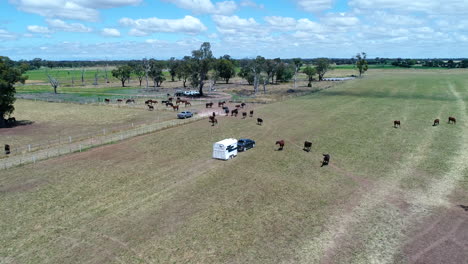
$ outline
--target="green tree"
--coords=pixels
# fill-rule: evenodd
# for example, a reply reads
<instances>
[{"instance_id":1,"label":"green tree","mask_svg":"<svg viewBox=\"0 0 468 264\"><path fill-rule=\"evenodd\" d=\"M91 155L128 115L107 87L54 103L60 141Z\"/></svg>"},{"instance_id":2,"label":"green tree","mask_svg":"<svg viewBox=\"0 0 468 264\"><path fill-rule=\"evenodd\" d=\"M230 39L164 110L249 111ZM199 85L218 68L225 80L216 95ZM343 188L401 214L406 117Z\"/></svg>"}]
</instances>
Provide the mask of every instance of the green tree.
<instances>
[{"instance_id":1,"label":"green tree","mask_svg":"<svg viewBox=\"0 0 468 264\"><path fill-rule=\"evenodd\" d=\"M235 76L235 64L231 60L223 58L219 58L215 63L215 64L214 68L217 73L217 77L218 76L223 79L227 83L225 84L229 83L229 79L230 79Z\"/></svg>"},{"instance_id":2,"label":"green tree","mask_svg":"<svg viewBox=\"0 0 468 264\"><path fill-rule=\"evenodd\" d=\"M312 82L314 79L314 75L318 74L317 73L316 69L314 67L308 66L307 67L303 69L303 71L308 77L308 87L312 87Z\"/></svg>"},{"instance_id":3,"label":"green tree","mask_svg":"<svg viewBox=\"0 0 468 264\"><path fill-rule=\"evenodd\" d=\"M298 88L297 87L297 75L300 69L300 68L302 65L303 64L301 59L299 58L294 58L293 60L295 72L294 70L294 89Z\"/></svg>"},{"instance_id":4,"label":"green tree","mask_svg":"<svg viewBox=\"0 0 468 264\"><path fill-rule=\"evenodd\" d=\"M16 91L14 85L15 83L20 82L24 83L27 78L26 76L22 76L23 72L19 69L14 67L14 63L7 57L0 56L0 127L5 127L6 125L5 118L13 113L14 109L15 95Z\"/></svg>"},{"instance_id":5,"label":"green tree","mask_svg":"<svg viewBox=\"0 0 468 264\"><path fill-rule=\"evenodd\" d=\"M364 52L360 53L359 53L355 56L356 60L356 66L359 72L359 76L361 77L363 73L365 73L368 69L368 63L366 59L367 54Z\"/></svg>"},{"instance_id":6,"label":"green tree","mask_svg":"<svg viewBox=\"0 0 468 264\"><path fill-rule=\"evenodd\" d=\"M326 58L320 58L316 60L316 68L315 66L319 79L319 81L322 81L324 76L326 72L332 69L330 64L330 60Z\"/></svg>"},{"instance_id":7,"label":"green tree","mask_svg":"<svg viewBox=\"0 0 468 264\"><path fill-rule=\"evenodd\" d=\"M177 68L179 65L179 61L177 60L173 57L172 56L168 62L168 64L169 72L171 76L171 81L173 82L175 81L174 77L175 78L177 74Z\"/></svg>"},{"instance_id":8,"label":"green tree","mask_svg":"<svg viewBox=\"0 0 468 264\"><path fill-rule=\"evenodd\" d=\"M190 78L193 71L192 68L192 58L189 56L185 56L179 63L179 64L176 70L176 76L183 81L183 86L184 88L187 87L186 84L188 78Z\"/></svg>"},{"instance_id":9,"label":"green tree","mask_svg":"<svg viewBox=\"0 0 468 264\"><path fill-rule=\"evenodd\" d=\"M192 85L198 85L200 95L202 96L204 95L203 90L204 82L207 78L208 71L212 68L213 61L213 57L211 49L211 46L209 42L204 42L201 46L199 50L192 51L193 66L192 79Z\"/></svg>"},{"instance_id":10,"label":"green tree","mask_svg":"<svg viewBox=\"0 0 468 264\"><path fill-rule=\"evenodd\" d=\"M125 82L129 79L132 72L132 68L128 65L124 65L120 66L116 69L112 70L112 76L120 80L122 84L122 87L125 87Z\"/></svg>"},{"instance_id":11,"label":"green tree","mask_svg":"<svg viewBox=\"0 0 468 264\"><path fill-rule=\"evenodd\" d=\"M160 87L163 81L165 81L165 76L164 78L163 70L165 66L165 64L163 61L159 61L152 59L149 62L151 66L151 68L148 74L150 78L152 78L154 83L154 87Z\"/></svg>"},{"instance_id":12,"label":"green tree","mask_svg":"<svg viewBox=\"0 0 468 264\"><path fill-rule=\"evenodd\" d=\"M139 81L139 85L141 88L142 82L143 80L146 75L145 69L143 63L141 62L136 62L129 65L132 67L132 73L137 76L137 77Z\"/></svg>"}]
</instances>

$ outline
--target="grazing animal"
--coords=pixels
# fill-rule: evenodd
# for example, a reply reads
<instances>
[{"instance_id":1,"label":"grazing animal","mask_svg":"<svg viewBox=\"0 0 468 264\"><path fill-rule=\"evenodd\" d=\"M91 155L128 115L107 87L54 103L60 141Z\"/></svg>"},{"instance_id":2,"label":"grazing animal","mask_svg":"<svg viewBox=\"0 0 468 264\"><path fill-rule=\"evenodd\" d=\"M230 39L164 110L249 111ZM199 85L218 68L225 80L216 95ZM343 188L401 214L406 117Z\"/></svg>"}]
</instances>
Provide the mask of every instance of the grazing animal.
<instances>
[{"instance_id":1,"label":"grazing animal","mask_svg":"<svg viewBox=\"0 0 468 264\"><path fill-rule=\"evenodd\" d=\"M189 104L191 107L191 103L187 101L185 102L185 106L186 108Z\"/></svg>"},{"instance_id":2,"label":"grazing animal","mask_svg":"<svg viewBox=\"0 0 468 264\"><path fill-rule=\"evenodd\" d=\"M5 154L8 155L11 153L10 150L10 145L6 144L5 143L4 151L5 149Z\"/></svg>"},{"instance_id":3,"label":"grazing animal","mask_svg":"<svg viewBox=\"0 0 468 264\"><path fill-rule=\"evenodd\" d=\"M181 100L179 99L177 99L176 102L177 105L181 103Z\"/></svg>"},{"instance_id":4,"label":"grazing animal","mask_svg":"<svg viewBox=\"0 0 468 264\"><path fill-rule=\"evenodd\" d=\"M166 107L170 107L169 106L173 107L173 103L170 102L166 102Z\"/></svg>"},{"instance_id":5,"label":"grazing animal","mask_svg":"<svg viewBox=\"0 0 468 264\"><path fill-rule=\"evenodd\" d=\"M166 104L170 102L166 100L162 100L161 103L162 104Z\"/></svg>"},{"instance_id":6,"label":"grazing animal","mask_svg":"<svg viewBox=\"0 0 468 264\"><path fill-rule=\"evenodd\" d=\"M117 103L122 103L124 101L121 99L117 99L117 101L116 99Z\"/></svg>"},{"instance_id":7,"label":"grazing animal","mask_svg":"<svg viewBox=\"0 0 468 264\"><path fill-rule=\"evenodd\" d=\"M104 100L105 103L110 103L110 99L106 98Z\"/></svg>"},{"instance_id":8,"label":"grazing animal","mask_svg":"<svg viewBox=\"0 0 468 264\"><path fill-rule=\"evenodd\" d=\"M284 140L278 140L280 141L276 141L275 145L279 145L279 149L277 150L283 150L285 144Z\"/></svg>"},{"instance_id":9,"label":"grazing animal","mask_svg":"<svg viewBox=\"0 0 468 264\"><path fill-rule=\"evenodd\" d=\"M247 116L247 112L242 112L243 119L244 118L248 117Z\"/></svg>"},{"instance_id":10,"label":"grazing animal","mask_svg":"<svg viewBox=\"0 0 468 264\"><path fill-rule=\"evenodd\" d=\"M216 115L216 113L214 112L212 112L212 116L215 117Z\"/></svg>"},{"instance_id":11,"label":"grazing animal","mask_svg":"<svg viewBox=\"0 0 468 264\"><path fill-rule=\"evenodd\" d=\"M401 127L401 122L399 120L395 120L394 122L394 126L396 129L397 125L399 127Z\"/></svg>"},{"instance_id":12,"label":"grazing animal","mask_svg":"<svg viewBox=\"0 0 468 264\"><path fill-rule=\"evenodd\" d=\"M218 107L223 107L225 103L225 101L221 101L223 102L218 102Z\"/></svg>"},{"instance_id":13,"label":"grazing animal","mask_svg":"<svg viewBox=\"0 0 468 264\"><path fill-rule=\"evenodd\" d=\"M154 110L154 106L152 105L148 105L149 111L153 111Z\"/></svg>"},{"instance_id":14,"label":"grazing animal","mask_svg":"<svg viewBox=\"0 0 468 264\"><path fill-rule=\"evenodd\" d=\"M464 205L459 205L462 209L468 212L468 206Z\"/></svg>"},{"instance_id":15,"label":"grazing animal","mask_svg":"<svg viewBox=\"0 0 468 264\"><path fill-rule=\"evenodd\" d=\"M145 102L145 106L146 105L152 104L152 100L146 100Z\"/></svg>"},{"instance_id":16,"label":"grazing animal","mask_svg":"<svg viewBox=\"0 0 468 264\"><path fill-rule=\"evenodd\" d=\"M235 115L233 116L237 117L238 113L238 109L235 109L231 111L231 116Z\"/></svg>"},{"instance_id":17,"label":"grazing animal","mask_svg":"<svg viewBox=\"0 0 468 264\"><path fill-rule=\"evenodd\" d=\"M159 102L156 100L151 100L152 103L157 104Z\"/></svg>"},{"instance_id":18,"label":"grazing animal","mask_svg":"<svg viewBox=\"0 0 468 264\"><path fill-rule=\"evenodd\" d=\"M449 125L451 123L456 124L456 118L454 117L449 117L448 120Z\"/></svg>"},{"instance_id":19,"label":"grazing animal","mask_svg":"<svg viewBox=\"0 0 468 264\"><path fill-rule=\"evenodd\" d=\"M330 155L328 154L323 154L323 159L321 167L328 165L330 161Z\"/></svg>"},{"instance_id":20,"label":"grazing animal","mask_svg":"<svg viewBox=\"0 0 468 264\"><path fill-rule=\"evenodd\" d=\"M168 92L167 95L167 97L170 97L171 96Z\"/></svg>"},{"instance_id":21,"label":"grazing animal","mask_svg":"<svg viewBox=\"0 0 468 264\"><path fill-rule=\"evenodd\" d=\"M263 123L263 119L261 118L257 118L257 125L262 125Z\"/></svg>"},{"instance_id":22,"label":"grazing animal","mask_svg":"<svg viewBox=\"0 0 468 264\"><path fill-rule=\"evenodd\" d=\"M176 110L179 111L179 105L174 105L172 106L174 111Z\"/></svg>"},{"instance_id":23,"label":"grazing animal","mask_svg":"<svg viewBox=\"0 0 468 264\"><path fill-rule=\"evenodd\" d=\"M433 125L434 126L439 125L440 120L439 119L435 119Z\"/></svg>"},{"instance_id":24,"label":"grazing animal","mask_svg":"<svg viewBox=\"0 0 468 264\"><path fill-rule=\"evenodd\" d=\"M171 103L173 101L173 97L169 97L168 99Z\"/></svg>"},{"instance_id":25,"label":"grazing animal","mask_svg":"<svg viewBox=\"0 0 468 264\"><path fill-rule=\"evenodd\" d=\"M254 111L255 110L251 110L250 113L250 117L253 117Z\"/></svg>"},{"instance_id":26,"label":"grazing animal","mask_svg":"<svg viewBox=\"0 0 468 264\"><path fill-rule=\"evenodd\" d=\"M206 103L206 108L212 108L213 104L211 101L210 103Z\"/></svg>"},{"instance_id":27,"label":"grazing animal","mask_svg":"<svg viewBox=\"0 0 468 264\"><path fill-rule=\"evenodd\" d=\"M247 105L245 103L241 103L241 108L243 108Z\"/></svg>"},{"instance_id":28,"label":"grazing animal","mask_svg":"<svg viewBox=\"0 0 468 264\"><path fill-rule=\"evenodd\" d=\"M132 103L135 104L135 100L133 99L127 99L126 102L126 104Z\"/></svg>"},{"instance_id":29,"label":"grazing animal","mask_svg":"<svg viewBox=\"0 0 468 264\"><path fill-rule=\"evenodd\" d=\"M227 117L230 111L228 107L224 106L223 109L226 115Z\"/></svg>"},{"instance_id":30,"label":"grazing animal","mask_svg":"<svg viewBox=\"0 0 468 264\"><path fill-rule=\"evenodd\" d=\"M214 115L213 116L209 116L209 122L212 123L212 127L213 126L218 123L217 120Z\"/></svg>"},{"instance_id":31,"label":"grazing animal","mask_svg":"<svg viewBox=\"0 0 468 264\"><path fill-rule=\"evenodd\" d=\"M307 152L310 152L312 146L312 142L306 141L304 143L304 148L303 150Z\"/></svg>"},{"instance_id":32,"label":"grazing animal","mask_svg":"<svg viewBox=\"0 0 468 264\"><path fill-rule=\"evenodd\" d=\"M241 105L235 105L236 108L241 108Z\"/></svg>"}]
</instances>

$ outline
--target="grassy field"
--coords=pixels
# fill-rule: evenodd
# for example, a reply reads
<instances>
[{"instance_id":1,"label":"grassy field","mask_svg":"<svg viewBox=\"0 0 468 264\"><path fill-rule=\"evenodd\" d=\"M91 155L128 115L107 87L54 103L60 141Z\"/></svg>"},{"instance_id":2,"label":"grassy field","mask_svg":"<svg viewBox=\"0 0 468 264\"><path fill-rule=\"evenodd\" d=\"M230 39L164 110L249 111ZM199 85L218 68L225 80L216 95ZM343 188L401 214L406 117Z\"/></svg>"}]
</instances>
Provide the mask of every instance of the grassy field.
<instances>
[{"instance_id":1,"label":"grassy field","mask_svg":"<svg viewBox=\"0 0 468 264\"><path fill-rule=\"evenodd\" d=\"M414 242L411 231L433 214L443 214L461 204L468 205L468 127L467 123L468 75L466 71L370 71L366 78L349 81L336 87L305 96L256 108L255 115L265 120L261 127L251 118L220 117L218 126L211 127L206 120L67 156L0 172L0 262L9 263L374 263L408 263L412 260L405 250L406 244ZM256 147L227 162L211 159L212 143L228 137L247 137L257 141ZM321 153L331 153L330 166L320 167ZM304 140L313 141L312 153L301 151ZM277 152L274 142L280 139L286 140L285 150ZM446 124L447 116L457 116L457 125ZM401 120L401 128L392 128L393 120ZM441 118L441 124L433 128L432 120ZM464 254L462 250L445 257L446 261L457 254Z\"/></svg>"}]
</instances>

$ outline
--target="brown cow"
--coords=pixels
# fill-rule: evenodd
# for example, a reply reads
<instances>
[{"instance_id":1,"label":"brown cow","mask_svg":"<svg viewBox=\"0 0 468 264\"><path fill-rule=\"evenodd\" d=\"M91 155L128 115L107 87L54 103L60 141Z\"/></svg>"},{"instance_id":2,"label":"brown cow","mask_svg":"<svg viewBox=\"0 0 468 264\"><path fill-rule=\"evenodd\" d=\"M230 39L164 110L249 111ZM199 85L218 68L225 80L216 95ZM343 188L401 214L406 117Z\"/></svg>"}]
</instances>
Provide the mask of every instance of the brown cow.
<instances>
[{"instance_id":1,"label":"brown cow","mask_svg":"<svg viewBox=\"0 0 468 264\"><path fill-rule=\"evenodd\" d=\"M179 111L179 105L174 105L172 106L174 111L176 110Z\"/></svg>"},{"instance_id":2,"label":"brown cow","mask_svg":"<svg viewBox=\"0 0 468 264\"><path fill-rule=\"evenodd\" d=\"M439 125L440 120L439 119L435 119L433 125L434 126Z\"/></svg>"},{"instance_id":3,"label":"brown cow","mask_svg":"<svg viewBox=\"0 0 468 264\"><path fill-rule=\"evenodd\" d=\"M395 120L394 122L394 126L396 129L397 125L399 127L401 127L401 122L399 120Z\"/></svg>"},{"instance_id":4,"label":"brown cow","mask_svg":"<svg viewBox=\"0 0 468 264\"><path fill-rule=\"evenodd\" d=\"M218 102L218 107L223 107L226 102L224 101L220 102Z\"/></svg>"},{"instance_id":5,"label":"brown cow","mask_svg":"<svg viewBox=\"0 0 468 264\"><path fill-rule=\"evenodd\" d=\"M245 103L241 103L241 108L243 108L247 105Z\"/></svg>"},{"instance_id":6,"label":"brown cow","mask_svg":"<svg viewBox=\"0 0 468 264\"><path fill-rule=\"evenodd\" d=\"M241 108L241 105L235 105L236 108Z\"/></svg>"},{"instance_id":7,"label":"brown cow","mask_svg":"<svg viewBox=\"0 0 468 264\"><path fill-rule=\"evenodd\" d=\"M253 117L254 111L255 110L251 110L250 113L250 117Z\"/></svg>"},{"instance_id":8,"label":"brown cow","mask_svg":"<svg viewBox=\"0 0 468 264\"><path fill-rule=\"evenodd\" d=\"M110 104L110 99L106 98L105 97L104 102L108 104L109 102Z\"/></svg>"},{"instance_id":9,"label":"brown cow","mask_svg":"<svg viewBox=\"0 0 468 264\"><path fill-rule=\"evenodd\" d=\"M243 119L245 119L247 116L247 112L242 112Z\"/></svg>"},{"instance_id":10,"label":"brown cow","mask_svg":"<svg viewBox=\"0 0 468 264\"><path fill-rule=\"evenodd\" d=\"M116 99L117 103L122 103L124 101L121 99L117 99L117 101Z\"/></svg>"},{"instance_id":11,"label":"brown cow","mask_svg":"<svg viewBox=\"0 0 468 264\"><path fill-rule=\"evenodd\" d=\"M210 103L206 103L206 108L212 108L213 104L211 101Z\"/></svg>"},{"instance_id":12,"label":"brown cow","mask_svg":"<svg viewBox=\"0 0 468 264\"><path fill-rule=\"evenodd\" d=\"M233 116L237 117L238 113L238 109L235 109L231 111L231 116L235 115Z\"/></svg>"},{"instance_id":13,"label":"brown cow","mask_svg":"<svg viewBox=\"0 0 468 264\"><path fill-rule=\"evenodd\" d=\"M448 120L449 125L451 123L456 124L456 118L454 117L449 117Z\"/></svg>"},{"instance_id":14,"label":"brown cow","mask_svg":"<svg viewBox=\"0 0 468 264\"><path fill-rule=\"evenodd\" d=\"M284 140L278 140L280 141L276 141L275 145L279 145L279 150L278 148L279 152L281 150L283 150L285 144Z\"/></svg>"}]
</instances>

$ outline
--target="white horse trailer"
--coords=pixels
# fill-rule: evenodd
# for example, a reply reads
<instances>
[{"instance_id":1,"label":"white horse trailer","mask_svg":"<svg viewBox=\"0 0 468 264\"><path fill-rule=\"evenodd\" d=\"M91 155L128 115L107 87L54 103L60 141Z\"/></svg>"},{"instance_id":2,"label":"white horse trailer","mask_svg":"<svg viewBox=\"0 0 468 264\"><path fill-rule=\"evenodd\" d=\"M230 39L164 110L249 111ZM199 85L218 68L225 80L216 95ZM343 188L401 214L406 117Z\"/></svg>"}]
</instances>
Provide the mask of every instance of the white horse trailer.
<instances>
[{"instance_id":1,"label":"white horse trailer","mask_svg":"<svg viewBox=\"0 0 468 264\"><path fill-rule=\"evenodd\" d=\"M237 156L237 139L229 138L230 139L225 139L221 141L214 143L213 148L213 158L218 159L226 160L231 159L236 156Z\"/></svg>"}]
</instances>

